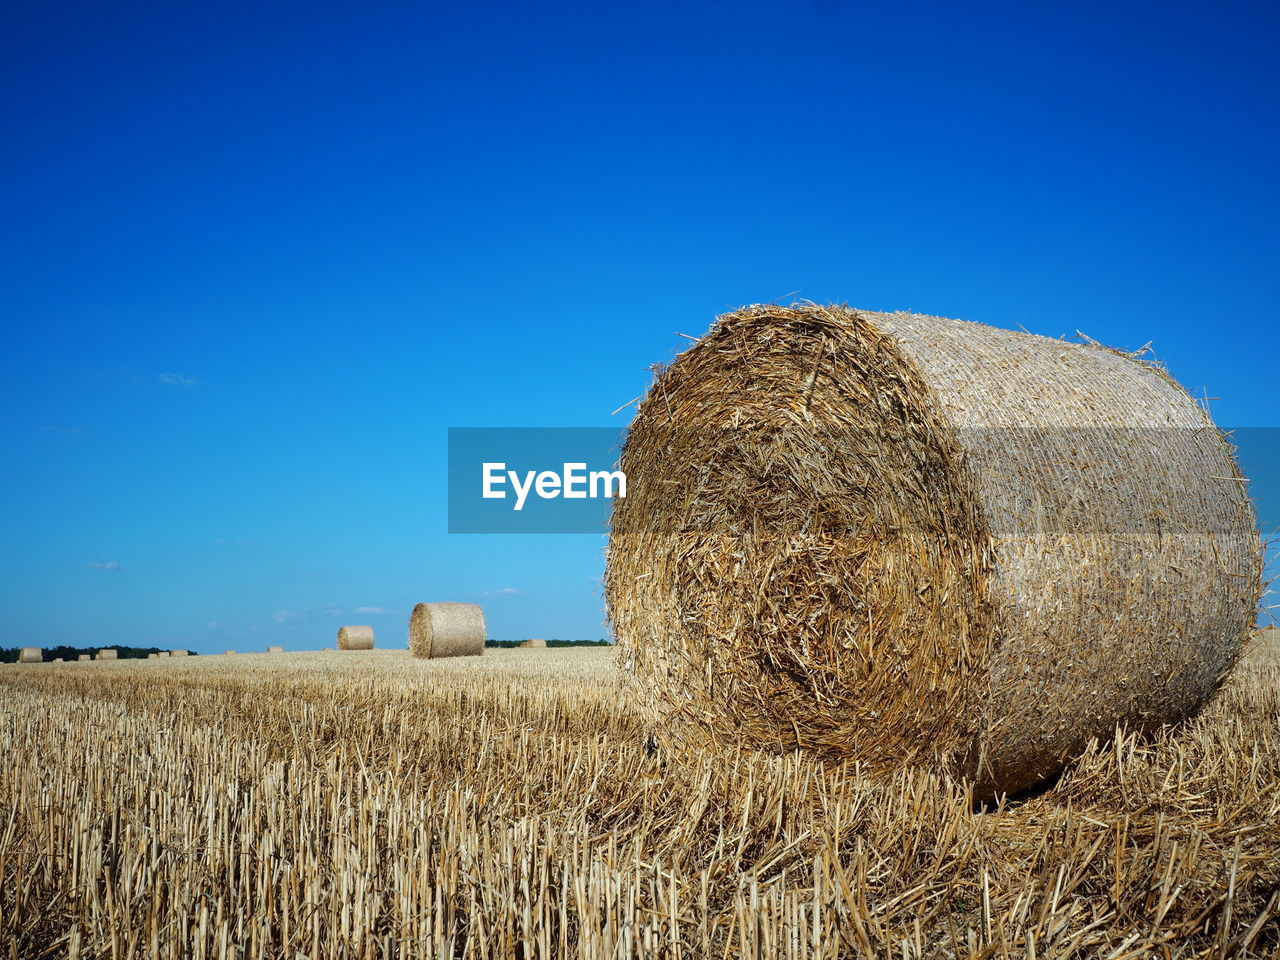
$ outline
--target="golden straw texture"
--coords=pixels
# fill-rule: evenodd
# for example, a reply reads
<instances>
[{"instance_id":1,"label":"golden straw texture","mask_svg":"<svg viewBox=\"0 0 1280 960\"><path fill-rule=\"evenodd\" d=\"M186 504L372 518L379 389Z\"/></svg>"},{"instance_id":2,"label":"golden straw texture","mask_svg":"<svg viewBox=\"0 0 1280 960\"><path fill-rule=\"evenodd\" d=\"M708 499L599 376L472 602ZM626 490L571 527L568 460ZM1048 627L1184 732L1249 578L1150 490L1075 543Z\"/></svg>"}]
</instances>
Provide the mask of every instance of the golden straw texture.
<instances>
[{"instance_id":1,"label":"golden straw texture","mask_svg":"<svg viewBox=\"0 0 1280 960\"><path fill-rule=\"evenodd\" d=\"M341 626L337 633L337 650L368 650L374 648L374 632L371 626Z\"/></svg>"},{"instance_id":2,"label":"golden straw texture","mask_svg":"<svg viewBox=\"0 0 1280 960\"><path fill-rule=\"evenodd\" d=\"M1249 631L1260 592L1260 554L1253 513L1228 445L1200 407L1159 368L1091 343L1069 343L955 320L798 305L749 307L719 319L711 331L660 374L638 410L622 454L629 496L616 502L605 578L609 614L628 666L663 739L678 746L733 742L859 760L873 771L926 760L972 778L981 794L1021 790L1054 775L1093 738L1107 738L1119 723L1141 733L1194 714L1231 668Z\"/></svg>"},{"instance_id":3,"label":"golden straw texture","mask_svg":"<svg viewBox=\"0 0 1280 960\"><path fill-rule=\"evenodd\" d=\"M449 657L483 655L486 638L486 625L482 608L474 604L450 602L418 603L412 611L409 626L409 650L414 657L433 659Z\"/></svg>"}]
</instances>

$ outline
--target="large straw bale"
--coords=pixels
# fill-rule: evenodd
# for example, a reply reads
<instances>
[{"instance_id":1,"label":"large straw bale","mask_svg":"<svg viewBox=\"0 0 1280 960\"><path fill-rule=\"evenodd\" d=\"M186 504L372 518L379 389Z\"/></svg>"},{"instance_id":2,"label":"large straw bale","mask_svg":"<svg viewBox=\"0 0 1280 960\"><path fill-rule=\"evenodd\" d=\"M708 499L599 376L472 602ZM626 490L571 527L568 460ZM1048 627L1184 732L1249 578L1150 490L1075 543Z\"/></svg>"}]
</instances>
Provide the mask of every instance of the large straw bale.
<instances>
[{"instance_id":1,"label":"large straw bale","mask_svg":"<svg viewBox=\"0 0 1280 960\"><path fill-rule=\"evenodd\" d=\"M337 650L367 650L374 649L374 632L371 626L341 626L337 633Z\"/></svg>"},{"instance_id":2,"label":"large straw bale","mask_svg":"<svg viewBox=\"0 0 1280 960\"><path fill-rule=\"evenodd\" d=\"M173 650L169 652L171 657L185 657L189 656L189 651L185 650Z\"/></svg>"},{"instance_id":3,"label":"large straw bale","mask_svg":"<svg viewBox=\"0 0 1280 960\"><path fill-rule=\"evenodd\" d=\"M96 657L97 660L114 660L118 659L118 651L114 648L105 648L98 651Z\"/></svg>"},{"instance_id":4,"label":"large straw bale","mask_svg":"<svg viewBox=\"0 0 1280 960\"><path fill-rule=\"evenodd\" d=\"M518 647L525 648L546 648L547 644L545 639L541 638L530 638L520 643Z\"/></svg>"},{"instance_id":5,"label":"large straw bale","mask_svg":"<svg viewBox=\"0 0 1280 960\"><path fill-rule=\"evenodd\" d=\"M224 655L235 655L236 651L232 649L229 649L224 651Z\"/></svg>"},{"instance_id":6,"label":"large straw bale","mask_svg":"<svg viewBox=\"0 0 1280 960\"><path fill-rule=\"evenodd\" d=\"M270 654L283 653L285 649L281 646L269 646L266 652Z\"/></svg>"},{"instance_id":7,"label":"large straw bale","mask_svg":"<svg viewBox=\"0 0 1280 960\"><path fill-rule=\"evenodd\" d=\"M739 743L860 760L873 771L919 761L938 762L973 779L980 794L1020 790L1052 776L1093 737L1107 738L1120 723L1144 733L1195 713L1232 667L1249 632L1260 593L1260 551L1253 512L1229 446L1201 408L1160 368L1092 343L1070 343L955 320L801 305L750 307L726 316L658 376L636 415L622 453L629 495L615 501L605 593L623 657L662 738L675 747Z\"/></svg>"},{"instance_id":8,"label":"large straw bale","mask_svg":"<svg viewBox=\"0 0 1280 960\"><path fill-rule=\"evenodd\" d=\"M36 647L23 647L19 652L18 663L38 663L43 661L43 649Z\"/></svg>"},{"instance_id":9,"label":"large straw bale","mask_svg":"<svg viewBox=\"0 0 1280 960\"><path fill-rule=\"evenodd\" d=\"M420 658L438 658L483 655L487 634L483 610L479 605L454 602L418 603L412 611L409 626L409 648L412 656Z\"/></svg>"},{"instance_id":10,"label":"large straw bale","mask_svg":"<svg viewBox=\"0 0 1280 960\"><path fill-rule=\"evenodd\" d=\"M80 662L90 661L92 659L90 654L81 654L77 656L77 661Z\"/></svg>"}]
</instances>

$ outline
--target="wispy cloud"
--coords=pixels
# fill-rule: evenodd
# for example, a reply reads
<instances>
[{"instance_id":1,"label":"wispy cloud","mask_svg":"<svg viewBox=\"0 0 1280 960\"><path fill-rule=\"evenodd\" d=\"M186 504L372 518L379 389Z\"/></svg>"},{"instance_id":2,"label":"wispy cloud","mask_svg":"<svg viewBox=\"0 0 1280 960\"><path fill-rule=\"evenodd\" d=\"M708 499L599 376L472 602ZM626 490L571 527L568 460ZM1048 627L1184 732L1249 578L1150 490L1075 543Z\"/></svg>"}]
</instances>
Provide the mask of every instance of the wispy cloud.
<instances>
[{"instance_id":1,"label":"wispy cloud","mask_svg":"<svg viewBox=\"0 0 1280 960\"><path fill-rule=\"evenodd\" d=\"M485 598L490 598L497 599L508 598L525 594L527 592L517 588L509 587L505 587L495 590L485 591L480 595Z\"/></svg>"},{"instance_id":2,"label":"wispy cloud","mask_svg":"<svg viewBox=\"0 0 1280 960\"><path fill-rule=\"evenodd\" d=\"M207 624L207 629L211 630L215 630L220 626L219 622L214 621Z\"/></svg>"},{"instance_id":3,"label":"wispy cloud","mask_svg":"<svg viewBox=\"0 0 1280 960\"><path fill-rule=\"evenodd\" d=\"M157 379L160 384L167 386L191 386L196 384L196 380L180 373L173 372L160 373Z\"/></svg>"},{"instance_id":4,"label":"wispy cloud","mask_svg":"<svg viewBox=\"0 0 1280 960\"><path fill-rule=\"evenodd\" d=\"M111 572L115 572L119 570L120 566L118 562L114 560L103 562L90 562L86 565L90 568Z\"/></svg>"},{"instance_id":5,"label":"wispy cloud","mask_svg":"<svg viewBox=\"0 0 1280 960\"><path fill-rule=\"evenodd\" d=\"M355 613L374 614L387 614L391 611L387 609L379 606L362 606L355 609Z\"/></svg>"},{"instance_id":6,"label":"wispy cloud","mask_svg":"<svg viewBox=\"0 0 1280 960\"><path fill-rule=\"evenodd\" d=\"M280 610L272 616L273 621L278 624L283 624L289 622L298 618L299 614L291 610Z\"/></svg>"}]
</instances>

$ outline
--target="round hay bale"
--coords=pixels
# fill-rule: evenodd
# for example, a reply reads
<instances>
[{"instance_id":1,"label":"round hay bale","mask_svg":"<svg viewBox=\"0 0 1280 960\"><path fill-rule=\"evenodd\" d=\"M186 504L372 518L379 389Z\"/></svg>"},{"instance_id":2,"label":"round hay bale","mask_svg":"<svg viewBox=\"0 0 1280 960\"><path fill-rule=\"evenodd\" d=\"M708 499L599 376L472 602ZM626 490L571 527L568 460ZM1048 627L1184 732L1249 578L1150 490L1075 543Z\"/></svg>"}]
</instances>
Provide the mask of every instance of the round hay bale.
<instances>
[{"instance_id":1,"label":"round hay bale","mask_svg":"<svg viewBox=\"0 0 1280 960\"><path fill-rule=\"evenodd\" d=\"M281 646L269 646L266 652L269 654L283 653L285 649Z\"/></svg>"},{"instance_id":2,"label":"round hay bale","mask_svg":"<svg viewBox=\"0 0 1280 960\"><path fill-rule=\"evenodd\" d=\"M43 652L42 648L34 647L24 647L20 649L17 662L22 663L38 663L43 661Z\"/></svg>"},{"instance_id":3,"label":"round hay bale","mask_svg":"<svg viewBox=\"0 0 1280 960\"><path fill-rule=\"evenodd\" d=\"M520 643L518 647L525 648L546 648L547 644L545 639L539 638L530 638Z\"/></svg>"},{"instance_id":4,"label":"round hay bale","mask_svg":"<svg viewBox=\"0 0 1280 960\"><path fill-rule=\"evenodd\" d=\"M235 655L237 651L230 649L224 651L224 655Z\"/></svg>"},{"instance_id":5,"label":"round hay bale","mask_svg":"<svg viewBox=\"0 0 1280 960\"><path fill-rule=\"evenodd\" d=\"M170 657L185 657L189 656L189 651L185 650L174 650L170 652Z\"/></svg>"},{"instance_id":6,"label":"round hay bale","mask_svg":"<svg viewBox=\"0 0 1280 960\"><path fill-rule=\"evenodd\" d=\"M862 761L870 771L932 761L972 779L979 795L1019 791L1052 776L1093 737L1106 739L1119 723L1144 733L1193 714L1219 685L1247 638L1260 593L1261 556L1252 507L1228 445L1200 407L1161 369L1092 343L1069 343L955 320L798 305L749 307L719 319L709 333L658 375L631 426L621 458L629 495L615 501L606 572L606 601L623 657L662 738L675 747L740 743Z\"/></svg>"},{"instance_id":7,"label":"round hay bale","mask_svg":"<svg viewBox=\"0 0 1280 960\"><path fill-rule=\"evenodd\" d=\"M374 632L371 626L341 626L337 633L337 650L367 650L374 649Z\"/></svg>"},{"instance_id":8,"label":"round hay bale","mask_svg":"<svg viewBox=\"0 0 1280 960\"><path fill-rule=\"evenodd\" d=\"M409 626L409 648L413 657L434 659L450 657L483 655L487 634L483 610L479 605L454 602L418 603L412 611Z\"/></svg>"},{"instance_id":9,"label":"round hay bale","mask_svg":"<svg viewBox=\"0 0 1280 960\"><path fill-rule=\"evenodd\" d=\"M90 654L81 654L77 656L77 662L84 662L89 661L92 659Z\"/></svg>"},{"instance_id":10,"label":"round hay bale","mask_svg":"<svg viewBox=\"0 0 1280 960\"><path fill-rule=\"evenodd\" d=\"M54 658L48 662L55 663L62 663L64 662L64 658Z\"/></svg>"},{"instance_id":11,"label":"round hay bale","mask_svg":"<svg viewBox=\"0 0 1280 960\"><path fill-rule=\"evenodd\" d=\"M170 658L170 651L159 651L154 655L158 658Z\"/></svg>"},{"instance_id":12,"label":"round hay bale","mask_svg":"<svg viewBox=\"0 0 1280 960\"><path fill-rule=\"evenodd\" d=\"M96 657L97 660L114 660L118 659L118 650L111 648L106 648L98 650Z\"/></svg>"}]
</instances>

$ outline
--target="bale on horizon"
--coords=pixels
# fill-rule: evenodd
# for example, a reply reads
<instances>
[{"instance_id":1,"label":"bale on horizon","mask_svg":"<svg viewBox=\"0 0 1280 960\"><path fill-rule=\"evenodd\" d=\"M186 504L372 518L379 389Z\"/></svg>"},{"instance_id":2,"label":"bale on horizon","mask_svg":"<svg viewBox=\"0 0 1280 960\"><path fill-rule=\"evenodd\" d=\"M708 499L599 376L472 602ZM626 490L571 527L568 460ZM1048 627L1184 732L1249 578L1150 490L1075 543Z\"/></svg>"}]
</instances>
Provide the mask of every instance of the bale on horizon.
<instances>
[{"instance_id":1,"label":"bale on horizon","mask_svg":"<svg viewBox=\"0 0 1280 960\"><path fill-rule=\"evenodd\" d=\"M114 660L118 659L118 650L114 648L106 648L98 650L96 658L98 660Z\"/></svg>"},{"instance_id":2,"label":"bale on horizon","mask_svg":"<svg viewBox=\"0 0 1280 960\"><path fill-rule=\"evenodd\" d=\"M173 650L168 654L172 657L186 657L189 655L189 651L185 650Z\"/></svg>"},{"instance_id":3,"label":"bale on horizon","mask_svg":"<svg viewBox=\"0 0 1280 960\"><path fill-rule=\"evenodd\" d=\"M281 646L269 646L266 651L269 654L283 653L285 649Z\"/></svg>"},{"instance_id":4,"label":"bale on horizon","mask_svg":"<svg viewBox=\"0 0 1280 960\"><path fill-rule=\"evenodd\" d=\"M224 655L235 655L236 651L233 649L229 649L224 651Z\"/></svg>"},{"instance_id":5,"label":"bale on horizon","mask_svg":"<svg viewBox=\"0 0 1280 960\"><path fill-rule=\"evenodd\" d=\"M608 610L625 663L662 739L678 748L737 743L860 761L871 771L927 760L973 780L978 795L1019 791L1052 777L1093 738L1108 740L1118 724L1144 733L1195 714L1233 666L1252 625L1261 589L1261 558L1253 511L1229 445L1198 404L1160 368L1093 343L1072 343L955 320L802 304L750 306L718 319L709 332L658 374L629 429L619 465L628 478L627 497L615 499L605 578Z\"/></svg>"},{"instance_id":6,"label":"bale on horizon","mask_svg":"<svg viewBox=\"0 0 1280 960\"><path fill-rule=\"evenodd\" d=\"M373 627L369 626L343 626L338 629L337 636L337 650L367 650L374 649L375 644Z\"/></svg>"},{"instance_id":7,"label":"bale on horizon","mask_svg":"<svg viewBox=\"0 0 1280 960\"><path fill-rule=\"evenodd\" d=\"M487 635L483 608L475 604L452 602L418 603L413 609L409 624L409 647L412 657L434 659L450 657L483 655Z\"/></svg>"},{"instance_id":8,"label":"bale on horizon","mask_svg":"<svg viewBox=\"0 0 1280 960\"><path fill-rule=\"evenodd\" d=\"M77 661L80 662L91 661L91 654L81 654L77 656Z\"/></svg>"},{"instance_id":9,"label":"bale on horizon","mask_svg":"<svg viewBox=\"0 0 1280 960\"><path fill-rule=\"evenodd\" d=\"M20 663L34 663L43 662L43 649L36 647L24 647L20 649L17 662Z\"/></svg>"},{"instance_id":10,"label":"bale on horizon","mask_svg":"<svg viewBox=\"0 0 1280 960\"><path fill-rule=\"evenodd\" d=\"M547 646L546 640L542 638L531 638L521 642L518 646L521 648L546 648Z\"/></svg>"}]
</instances>

